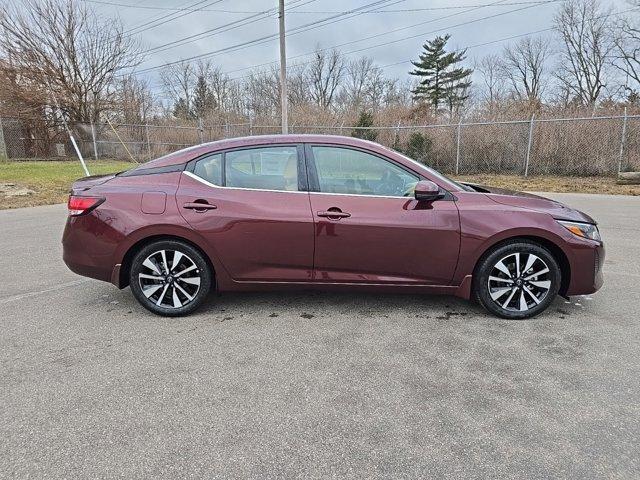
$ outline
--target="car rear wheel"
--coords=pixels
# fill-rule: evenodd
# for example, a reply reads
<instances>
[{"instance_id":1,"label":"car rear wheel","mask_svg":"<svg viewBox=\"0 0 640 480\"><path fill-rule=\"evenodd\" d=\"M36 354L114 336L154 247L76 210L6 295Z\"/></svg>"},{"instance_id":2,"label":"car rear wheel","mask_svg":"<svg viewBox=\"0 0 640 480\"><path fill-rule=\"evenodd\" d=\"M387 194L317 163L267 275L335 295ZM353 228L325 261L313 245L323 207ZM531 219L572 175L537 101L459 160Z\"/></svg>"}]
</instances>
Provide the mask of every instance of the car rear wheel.
<instances>
[{"instance_id":1,"label":"car rear wheel","mask_svg":"<svg viewBox=\"0 0 640 480\"><path fill-rule=\"evenodd\" d=\"M475 295L480 304L490 312L500 317L510 319L524 319L532 317L544 311L556 297L561 284L561 272L557 262L551 253L544 247L536 243L521 241L513 241L499 246L491 251L480 261L474 279Z\"/></svg>"},{"instance_id":2,"label":"car rear wheel","mask_svg":"<svg viewBox=\"0 0 640 480\"><path fill-rule=\"evenodd\" d=\"M166 240L154 242L142 248L133 258L130 273L130 285L135 298L147 309L157 314L165 316L177 316L189 314L198 308L206 298L211 286L212 272L205 258L197 249L186 243L175 240Z\"/></svg>"}]
</instances>

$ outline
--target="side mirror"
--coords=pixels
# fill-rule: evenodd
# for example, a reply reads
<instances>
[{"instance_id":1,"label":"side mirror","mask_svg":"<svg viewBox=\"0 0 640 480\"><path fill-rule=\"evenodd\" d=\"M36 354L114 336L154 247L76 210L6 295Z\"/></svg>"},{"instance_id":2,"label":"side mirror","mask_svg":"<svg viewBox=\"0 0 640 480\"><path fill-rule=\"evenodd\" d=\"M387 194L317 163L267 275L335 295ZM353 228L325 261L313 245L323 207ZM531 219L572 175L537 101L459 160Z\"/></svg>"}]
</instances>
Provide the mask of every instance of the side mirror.
<instances>
[{"instance_id":1,"label":"side mirror","mask_svg":"<svg viewBox=\"0 0 640 480\"><path fill-rule=\"evenodd\" d=\"M440 190L439 186L433 182L426 180L420 180L416 185L414 191L415 199L418 201L425 201L429 202L434 201L443 197L444 195Z\"/></svg>"}]
</instances>

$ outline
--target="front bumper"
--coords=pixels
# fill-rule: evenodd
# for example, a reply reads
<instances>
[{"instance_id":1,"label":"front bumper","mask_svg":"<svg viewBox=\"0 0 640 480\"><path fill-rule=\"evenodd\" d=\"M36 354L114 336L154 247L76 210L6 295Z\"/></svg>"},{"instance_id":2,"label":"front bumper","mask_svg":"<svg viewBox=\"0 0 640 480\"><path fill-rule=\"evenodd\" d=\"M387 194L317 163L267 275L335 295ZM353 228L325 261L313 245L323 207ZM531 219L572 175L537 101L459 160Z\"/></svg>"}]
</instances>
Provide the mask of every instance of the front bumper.
<instances>
[{"instance_id":1,"label":"front bumper","mask_svg":"<svg viewBox=\"0 0 640 480\"><path fill-rule=\"evenodd\" d=\"M574 248L571 253L573 258L570 259L571 279L565 295L584 295L594 293L602 287L604 279L603 274L603 268L605 257L605 249L603 243L589 242L589 245L581 246L581 248Z\"/></svg>"}]
</instances>

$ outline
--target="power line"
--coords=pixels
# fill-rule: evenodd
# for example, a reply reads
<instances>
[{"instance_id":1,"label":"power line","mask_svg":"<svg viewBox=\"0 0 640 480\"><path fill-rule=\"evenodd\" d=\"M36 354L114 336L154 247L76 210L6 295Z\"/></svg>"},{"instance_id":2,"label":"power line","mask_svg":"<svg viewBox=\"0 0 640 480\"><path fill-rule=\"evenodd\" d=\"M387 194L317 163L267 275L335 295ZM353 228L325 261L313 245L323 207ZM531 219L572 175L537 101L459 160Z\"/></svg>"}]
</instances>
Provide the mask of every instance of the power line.
<instances>
[{"instance_id":1,"label":"power line","mask_svg":"<svg viewBox=\"0 0 640 480\"><path fill-rule=\"evenodd\" d=\"M490 6L493 4L476 4L472 5L453 5L437 7L405 8L407 9L388 9L372 10L365 13L369 14L400 13L462 9L476 7ZM181 8L173 7L135 5L117 2L102 0L82 0L89 3L127 8L151 10L178 11ZM257 14L262 12L258 10L243 10L213 9L203 8L198 11L207 12L238 14ZM301 10L289 13L304 14L330 14L345 13L344 10L323 11L315 10ZM515 1L502 4L506 6L531 4L538 3L534 0L530 1Z\"/></svg>"},{"instance_id":2,"label":"power line","mask_svg":"<svg viewBox=\"0 0 640 480\"><path fill-rule=\"evenodd\" d=\"M237 28L268 18L275 11L271 9L240 19L219 26L206 31L191 35L160 45L151 48L141 53L157 53L174 48L215 35Z\"/></svg>"},{"instance_id":3,"label":"power line","mask_svg":"<svg viewBox=\"0 0 640 480\"><path fill-rule=\"evenodd\" d=\"M536 6L538 5L532 5L530 6L522 7L517 9L509 10L509 11L483 17L463 22L447 27L436 29L431 31L402 38L366 47L361 48L344 53L346 54L359 53L359 52L399 42L429 35L453 28L456 28L478 22L499 17L507 14L525 10ZM563 1L561 0L553 0L556 1ZM544 3L550 3L549 1Z\"/></svg>"},{"instance_id":4,"label":"power line","mask_svg":"<svg viewBox=\"0 0 640 480\"><path fill-rule=\"evenodd\" d=\"M466 50L498 43L523 37L549 32L554 30L554 26L542 29L509 36L498 39L462 47L462 49ZM601 15L593 18L591 20L620 15L633 11L637 11L640 7L633 8L617 12ZM389 43L383 43L343 53L346 55L357 53L372 48L376 48L387 44ZM445 28L452 28L494 17L493 15L488 17L484 17ZM405 63L411 62L411 59L407 59L402 61L384 65L379 68L387 68ZM292 68L306 64L311 62L303 62L298 64L289 66ZM236 81L246 77L247 75L229 79L232 81ZM416 37L414 36L399 39L391 43ZM524 8L510 11L505 13L510 13L515 11L524 10ZM337 48L337 46L327 47L325 50L333 48ZM253 68L265 65L264 64L246 68ZM168 99L169 97L166 96L162 98ZM420 34L419 37L426 34Z\"/></svg>"},{"instance_id":5,"label":"power line","mask_svg":"<svg viewBox=\"0 0 640 480\"><path fill-rule=\"evenodd\" d=\"M105 40L109 43L112 43L117 40L122 38L131 37L142 32L156 27L182 17L198 10L196 6L206 2L208 0L201 0L184 8L180 8L179 12L175 12L159 16L151 20L141 24L139 24L113 36ZM207 5L207 6L222 2L223 0L216 0ZM177 13L187 11L181 15L176 15ZM156 22L160 22L154 25L150 25ZM148 28L141 28L146 26ZM185 5L186 3L181 4Z\"/></svg>"},{"instance_id":6,"label":"power line","mask_svg":"<svg viewBox=\"0 0 640 480\"><path fill-rule=\"evenodd\" d=\"M499 0L490 4L471 8L470 9L439 17L407 26L401 27L376 34L366 37L320 49L320 51L325 51L333 49L379 37L400 31L435 22L456 16L468 13L491 6L503 5L506 0ZM234 73L240 71L271 65L277 62L269 62L261 64L245 67L229 71L228 73ZM290 60L315 54L317 50L289 57ZM560 1L561 0L553 0L541 1L539 0L536 5ZM295 65L298 66L304 64L304 63Z\"/></svg>"},{"instance_id":7,"label":"power line","mask_svg":"<svg viewBox=\"0 0 640 480\"><path fill-rule=\"evenodd\" d=\"M514 35L506 37L477 44L466 46L461 48L462 50L466 50L470 49L502 42L532 35L536 35L554 30L554 27L549 27L547 28ZM402 61L384 65L380 66L382 69L407 63L411 63L412 59L408 59Z\"/></svg>"},{"instance_id":8,"label":"power line","mask_svg":"<svg viewBox=\"0 0 640 480\"><path fill-rule=\"evenodd\" d=\"M141 22L137 22L126 30L123 31L123 33L129 32L134 30L138 28L149 24L156 21L159 21L170 16L183 11L191 7L196 4L190 4L190 0L187 0L176 7L175 11L168 13L162 13L155 16L150 19L145 19ZM88 0L83 0L81 1L85 2Z\"/></svg>"},{"instance_id":9,"label":"power line","mask_svg":"<svg viewBox=\"0 0 640 480\"><path fill-rule=\"evenodd\" d=\"M461 23L440 29L435 30L421 34L407 37L354 50L343 52L346 55L357 53L370 49L388 45L394 43L434 33L451 28L454 28L476 22L533 7L533 6L513 10L499 14L485 17ZM474 48L499 42L534 34L546 32L554 30L553 26L548 28L524 34L519 34L499 40L491 41L470 46L465 48ZM610 14L606 14L591 18L596 19L603 18L614 15L619 15L640 9L640 7L637 7ZM386 68L411 61L411 59L386 65L380 68ZM311 62L302 62L291 67L300 66ZM237 77L230 80L238 80L245 77ZM338 47L336 46L321 50L325 50Z\"/></svg>"},{"instance_id":10,"label":"power line","mask_svg":"<svg viewBox=\"0 0 640 480\"><path fill-rule=\"evenodd\" d=\"M314 54L318 51L326 51L332 49L375 38L399 31L434 22L455 16L471 12L486 7L482 6L472 8L462 12L458 12L404 27L402 27L370 36L336 45L294 56L289 58L290 60L303 57ZM246 67L228 72L229 73L275 64L278 62L268 62L263 64ZM548 0L546 1L538 2L534 5L506 12L504 14L535 6L546 3L561 1L562 0ZM498 0L486 6L492 6L504 3L507 0ZM292 65L288 68L293 68L310 63L309 61ZM245 75L230 80L238 80L249 76ZM475 21L483 20L490 17L484 17ZM378 45L366 48L374 48ZM451 28L445 27L441 29ZM419 35L426 35L427 33ZM345 52L348 54L352 52Z\"/></svg>"},{"instance_id":11,"label":"power line","mask_svg":"<svg viewBox=\"0 0 640 480\"><path fill-rule=\"evenodd\" d=\"M218 26L206 31L184 37L165 44L150 48L142 53L157 53L174 48L196 41L216 35L257 22L265 19L278 10L273 8ZM290 3L290 8L294 9L314 2L318 0L308 0L303 2L303 0L296 0Z\"/></svg>"},{"instance_id":12,"label":"power line","mask_svg":"<svg viewBox=\"0 0 640 480\"><path fill-rule=\"evenodd\" d=\"M253 45L265 43L273 39L279 37L277 33L271 34L251 40L194 56L143 69L133 73L137 75L165 67L197 59L237 50ZM286 32L287 35L293 35L316 28L319 28L340 21L340 17L351 14L355 14L348 18L352 18L359 15L361 10L373 6L389 2L391 0L379 0L349 11L348 13L335 15L328 17L293 28ZM395 0L393 4L399 3L407 0Z\"/></svg>"},{"instance_id":13,"label":"power line","mask_svg":"<svg viewBox=\"0 0 640 480\"><path fill-rule=\"evenodd\" d=\"M175 12L161 17L157 20L152 20L122 33L131 35L136 34L155 28L159 26L178 19L195 12L199 11L199 8L195 8L197 6L207 2L207 0L201 0L183 9L179 12ZM208 3L202 8L223 2L225 0L215 0ZM140 28L145 27L147 28Z\"/></svg>"},{"instance_id":14,"label":"power line","mask_svg":"<svg viewBox=\"0 0 640 480\"><path fill-rule=\"evenodd\" d=\"M523 37L549 32L554 30L554 27L549 27L547 28L520 34L517 34L499 39L485 42L464 47L462 49L466 50L479 47ZM638 10L640 7L633 8L610 14L606 14L590 18L590 20L595 20L613 15L619 15L633 11ZM409 59L384 65L379 68L386 68L403 64L404 63L408 63L412 61L412 59ZM353 53L352 51L347 53Z\"/></svg>"}]
</instances>

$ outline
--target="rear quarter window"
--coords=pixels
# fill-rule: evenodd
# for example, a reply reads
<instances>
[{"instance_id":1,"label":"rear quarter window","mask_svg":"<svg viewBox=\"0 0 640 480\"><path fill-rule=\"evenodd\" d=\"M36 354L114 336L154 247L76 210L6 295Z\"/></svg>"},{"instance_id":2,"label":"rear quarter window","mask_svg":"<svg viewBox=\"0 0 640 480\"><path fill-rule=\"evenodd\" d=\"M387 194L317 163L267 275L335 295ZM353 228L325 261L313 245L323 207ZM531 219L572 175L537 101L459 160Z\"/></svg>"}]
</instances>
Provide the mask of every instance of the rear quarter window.
<instances>
[{"instance_id":1,"label":"rear quarter window","mask_svg":"<svg viewBox=\"0 0 640 480\"><path fill-rule=\"evenodd\" d=\"M220 186L222 185L222 154L213 154L198 160L195 164L193 170L194 174L212 184Z\"/></svg>"}]
</instances>

